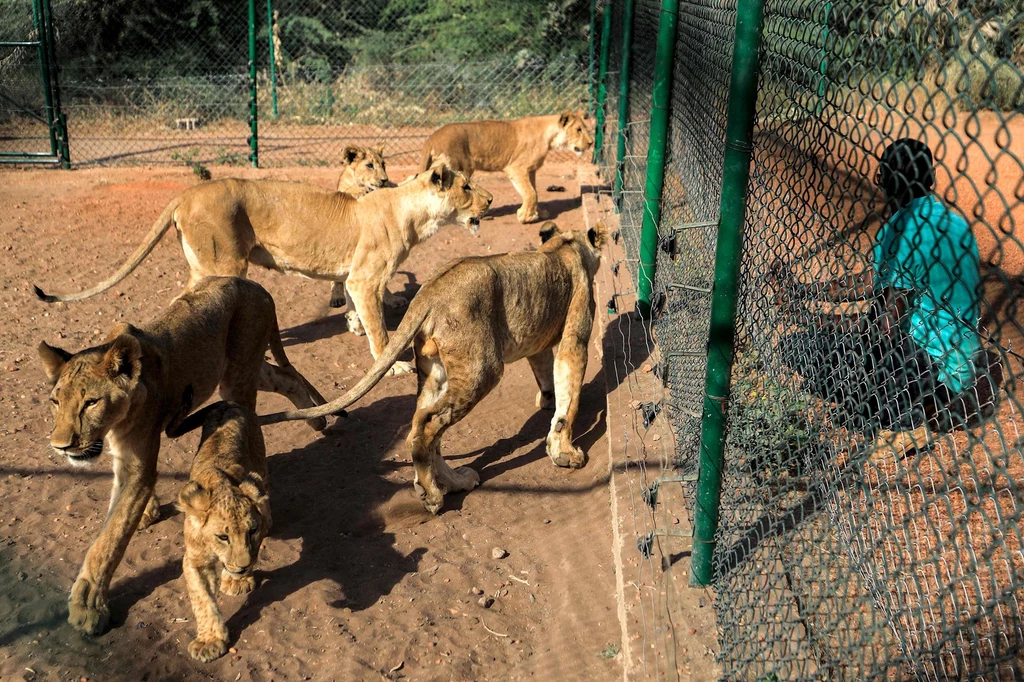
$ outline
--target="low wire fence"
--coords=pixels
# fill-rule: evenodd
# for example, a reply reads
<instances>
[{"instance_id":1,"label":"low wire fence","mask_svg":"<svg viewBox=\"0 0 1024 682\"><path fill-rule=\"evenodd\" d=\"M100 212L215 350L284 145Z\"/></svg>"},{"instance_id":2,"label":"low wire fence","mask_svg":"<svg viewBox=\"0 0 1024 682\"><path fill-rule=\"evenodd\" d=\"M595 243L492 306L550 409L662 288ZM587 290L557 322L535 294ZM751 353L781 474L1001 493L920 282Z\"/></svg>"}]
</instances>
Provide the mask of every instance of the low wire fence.
<instances>
[{"instance_id":1,"label":"low wire fence","mask_svg":"<svg viewBox=\"0 0 1024 682\"><path fill-rule=\"evenodd\" d=\"M1023 419L1016 391L1023 329L1019 318L1024 247L1017 232L1024 220L1024 6L1011 0L831 1L823 0L616 0L611 2L603 174L618 206L625 258L648 312L665 396L649 396L672 423L677 474L661 480L689 501L694 552L709 541L723 676L731 680L1008 680L1024 678L1024 631L1020 613L1024 576L1020 518L1024 497ZM637 538L653 572L686 570L686 541L668 536L658 546ZM754 97L736 96L738 60L746 40L736 28L756 29ZM886 148L905 137L922 143L911 165L900 170L915 188L893 186L894 157L880 164ZM712 323L732 263L738 288L730 329ZM735 251L718 242L729 210L746 207ZM749 179L735 193L727 160L749 150ZM725 364L732 386L726 395L709 394L709 369ZM677 679L680 669L648 666L644 653L643 677ZM713 537L700 538L701 515L718 518ZM658 496L644 496L652 504L643 527L657 526ZM931 155L935 181L912 165ZM720 462L714 459L715 423L722 427ZM703 493L721 476L720 503ZM748 129L729 127L746 111L753 119ZM667 31L669 60L655 40ZM667 118L667 136L660 135L659 109ZM645 643L659 626L645 623ZM664 107L656 98L671 89Z\"/></svg>"},{"instance_id":2,"label":"low wire fence","mask_svg":"<svg viewBox=\"0 0 1024 682\"><path fill-rule=\"evenodd\" d=\"M51 62L68 127L70 161L75 165L198 162L235 165L257 162L261 165L337 165L345 145L385 142L387 157L410 162L434 128L457 121L557 113L566 109L590 108L595 80L591 24L596 11L591 0L507 3L369 0L349 6L305 0L268 0L264 3L128 0L115 6L66 0L3 0L4 16L12 19L0 31L0 71L0 152L36 152L48 149L47 107L34 40L40 31L31 19L35 4L46 10L53 33Z\"/></svg>"}]
</instances>

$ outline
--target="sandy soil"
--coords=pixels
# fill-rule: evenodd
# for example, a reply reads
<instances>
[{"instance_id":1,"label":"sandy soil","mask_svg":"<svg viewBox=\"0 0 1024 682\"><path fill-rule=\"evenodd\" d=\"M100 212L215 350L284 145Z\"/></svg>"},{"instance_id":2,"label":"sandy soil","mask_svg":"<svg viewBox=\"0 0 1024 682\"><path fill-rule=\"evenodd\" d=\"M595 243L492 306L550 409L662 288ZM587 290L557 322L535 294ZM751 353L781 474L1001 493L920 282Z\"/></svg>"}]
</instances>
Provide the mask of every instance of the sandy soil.
<instances>
[{"instance_id":1,"label":"sandy soil","mask_svg":"<svg viewBox=\"0 0 1024 682\"><path fill-rule=\"evenodd\" d=\"M175 239L165 239L138 271L115 290L80 304L49 306L33 299L31 283L69 290L99 280L133 249L168 200L195 181L187 169L120 168L61 172L34 170L0 174L0 304L7 322L0 332L0 601L0 680L425 680L610 679L622 676L619 661L600 654L619 642L606 481L608 465L599 333L594 339L576 430L590 463L576 473L552 468L542 448L549 416L534 409L535 383L525 362L510 366L498 388L445 438L443 449L453 463L476 468L483 485L468 495L449 495L444 512L435 518L423 511L411 490L411 468L404 440L414 403L415 379L410 375L387 379L321 436L299 422L266 428L275 526L261 553L256 590L250 596L221 598L233 646L228 656L208 665L194 663L185 650L194 628L181 573L181 517L170 504L187 475L197 436L164 443L160 459L163 520L133 539L112 584L112 630L97 638L85 638L66 625L66 592L105 514L110 485L109 460L89 471L73 470L48 448L47 388L33 348L41 339L74 350L99 342L117 320L143 321L177 294L186 278L186 264ZM253 276L273 293L291 361L328 397L352 385L372 363L365 339L346 333L343 313L326 310L329 285L257 270ZM455 256L524 249L537 244L536 226L521 226L515 221L516 195L502 175L481 175L478 181L495 195L495 209L476 237L451 226L415 249L390 289L410 294L438 265ZM574 166L551 165L540 172L541 205L566 228L583 224ZM295 168L267 171L214 167L214 177L234 175L299 179L333 187L336 170ZM285 407L283 398L260 395L261 412ZM498 597L489 610L478 606L472 587ZM490 558L494 546L510 552L503 561ZM567 192L545 192L548 185L564 185ZM405 172L388 169L397 181Z\"/></svg>"}]
</instances>

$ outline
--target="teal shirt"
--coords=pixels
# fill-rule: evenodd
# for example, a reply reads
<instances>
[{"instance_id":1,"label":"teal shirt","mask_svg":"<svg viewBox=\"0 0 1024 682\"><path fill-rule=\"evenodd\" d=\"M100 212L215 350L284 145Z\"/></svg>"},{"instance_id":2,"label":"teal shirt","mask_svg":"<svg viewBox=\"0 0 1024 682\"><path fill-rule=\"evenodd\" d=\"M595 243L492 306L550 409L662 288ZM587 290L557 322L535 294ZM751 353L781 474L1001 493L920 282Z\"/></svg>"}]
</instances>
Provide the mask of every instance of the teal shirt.
<instances>
[{"instance_id":1,"label":"teal shirt","mask_svg":"<svg viewBox=\"0 0 1024 682\"><path fill-rule=\"evenodd\" d=\"M979 288L980 274L977 242L966 221L932 194L912 201L897 212L878 233L873 253L878 285L913 291L911 307L902 327L931 357L937 368L939 380L957 393L971 386L975 379L974 360L982 348L977 328L980 311Z\"/></svg>"}]
</instances>

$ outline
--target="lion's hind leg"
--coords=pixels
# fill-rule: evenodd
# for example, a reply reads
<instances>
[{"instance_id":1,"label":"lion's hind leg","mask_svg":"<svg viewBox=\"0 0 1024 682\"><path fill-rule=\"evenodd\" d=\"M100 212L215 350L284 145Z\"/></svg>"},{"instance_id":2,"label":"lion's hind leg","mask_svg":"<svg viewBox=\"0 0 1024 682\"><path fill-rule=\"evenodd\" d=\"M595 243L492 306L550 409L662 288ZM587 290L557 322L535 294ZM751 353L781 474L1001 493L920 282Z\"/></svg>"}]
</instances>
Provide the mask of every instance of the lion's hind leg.
<instances>
[{"instance_id":1,"label":"lion's hind leg","mask_svg":"<svg viewBox=\"0 0 1024 682\"><path fill-rule=\"evenodd\" d=\"M302 409L319 405L325 402L323 398L301 374L293 366L279 367L264 361L261 366L258 386L259 390L274 392L282 395L289 399L295 407ZM327 422L325 416L307 420L308 425L316 431L321 431L326 428Z\"/></svg>"},{"instance_id":2,"label":"lion's hind leg","mask_svg":"<svg viewBox=\"0 0 1024 682\"><path fill-rule=\"evenodd\" d=\"M407 441L411 449L414 468L414 488L427 510L435 514L442 508L444 495L448 492L471 489L479 484L479 474L467 466L453 470L443 461L440 451L440 441L445 431L464 417L499 381L504 369L499 359L485 361L481 358L440 359L436 356L424 356L417 351L417 367L420 373L420 391L417 408Z\"/></svg>"}]
</instances>

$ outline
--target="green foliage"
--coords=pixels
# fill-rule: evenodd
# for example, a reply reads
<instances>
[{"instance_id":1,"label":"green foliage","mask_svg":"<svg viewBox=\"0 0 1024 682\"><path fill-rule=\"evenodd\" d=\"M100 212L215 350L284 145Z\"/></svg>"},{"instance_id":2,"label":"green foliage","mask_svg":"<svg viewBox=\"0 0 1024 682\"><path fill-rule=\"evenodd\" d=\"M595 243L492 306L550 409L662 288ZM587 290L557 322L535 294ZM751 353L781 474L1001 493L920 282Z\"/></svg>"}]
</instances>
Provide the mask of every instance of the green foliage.
<instances>
[{"instance_id":1,"label":"green foliage","mask_svg":"<svg viewBox=\"0 0 1024 682\"><path fill-rule=\"evenodd\" d=\"M618 655L620 648L617 644L608 643L602 650L599 654L602 658L611 659Z\"/></svg>"}]
</instances>

